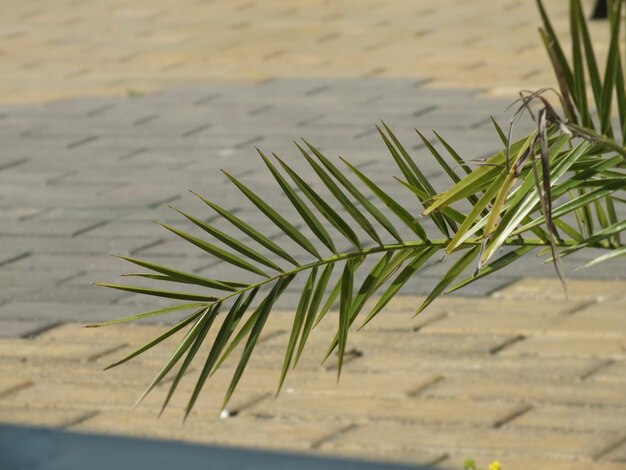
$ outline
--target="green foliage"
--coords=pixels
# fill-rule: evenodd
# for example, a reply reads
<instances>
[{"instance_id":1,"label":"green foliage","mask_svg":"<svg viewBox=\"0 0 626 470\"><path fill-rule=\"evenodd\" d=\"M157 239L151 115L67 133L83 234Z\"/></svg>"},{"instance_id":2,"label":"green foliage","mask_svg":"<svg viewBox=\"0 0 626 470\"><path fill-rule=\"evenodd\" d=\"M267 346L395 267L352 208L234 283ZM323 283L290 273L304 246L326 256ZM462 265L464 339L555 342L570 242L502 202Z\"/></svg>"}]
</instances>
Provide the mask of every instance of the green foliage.
<instances>
[{"instance_id":1,"label":"green foliage","mask_svg":"<svg viewBox=\"0 0 626 470\"><path fill-rule=\"evenodd\" d=\"M599 70L579 0L571 0L572 60L568 62L540 0L537 1L544 23L541 34L559 81L559 96L565 117L561 117L544 96L549 90L521 93L514 121L527 112L538 125L531 134L515 142L493 121L504 147L473 170L442 136L435 134L448 155L441 155L419 131L418 136L452 182L449 190L439 194L391 130L384 123L378 130L401 175L397 182L416 197L417 204L403 205L357 168L344 160L348 174L308 142L296 146L331 198L321 196L308 181L281 159L258 152L286 197L315 238L311 239L297 227L299 221L289 221L237 178L225 174L250 202L298 247L293 253L275 243L270 237L212 201L197 196L225 221L254 241L254 247L196 217L177 211L223 247L164 224L165 229L242 272L242 280L256 275L254 282L211 279L141 260L124 258L149 272L129 274L171 284L200 286L208 291L206 295L114 284L100 284L111 288L189 302L94 326L99 326L186 310L195 312L167 332L111 366L124 363L186 328L186 333L163 368L141 398L178 366L165 405L194 359L204 362L185 414L190 413L206 380L237 350L239 359L224 402L225 407L245 370L274 304L298 275L305 281L294 317L278 386L279 391L288 371L297 364L312 329L338 300L337 332L330 342L327 357L337 351L340 374L350 330L359 319L361 327L380 314L407 281L436 256L455 254L455 261L415 313L420 313L440 295L462 288L507 266L536 249L547 255L563 278L559 260L583 248L599 248L607 251L589 265L626 255L620 236L626 225L618 216L617 206L625 203L625 177L626 95L619 43L623 1L609 2L611 39L603 77ZM206 357L195 359L212 328L218 330ZM430 216L439 235L430 237L422 224L421 216ZM375 261L362 283L355 282L368 257ZM588 93L598 114L590 112ZM465 275L469 266L477 266L473 274ZM619 121L611 119L616 105Z\"/></svg>"}]
</instances>

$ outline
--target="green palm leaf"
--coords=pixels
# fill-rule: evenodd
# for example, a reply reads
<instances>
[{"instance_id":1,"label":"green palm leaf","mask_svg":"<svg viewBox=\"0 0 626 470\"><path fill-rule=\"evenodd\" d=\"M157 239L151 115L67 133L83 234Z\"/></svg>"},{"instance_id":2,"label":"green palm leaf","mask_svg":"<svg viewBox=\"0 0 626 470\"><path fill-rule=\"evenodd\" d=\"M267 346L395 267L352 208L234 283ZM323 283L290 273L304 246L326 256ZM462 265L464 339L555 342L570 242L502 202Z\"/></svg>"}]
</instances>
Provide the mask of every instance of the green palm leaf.
<instances>
[{"instance_id":1,"label":"green palm leaf","mask_svg":"<svg viewBox=\"0 0 626 470\"><path fill-rule=\"evenodd\" d=\"M570 24L572 31L572 60L568 61L541 1L536 0L544 26L541 34L558 79L565 120L542 95L546 90L523 92L515 118L537 103L537 129L514 143L491 118L503 147L473 169L437 132L436 138L449 155L444 157L424 135L418 132L425 149L452 181L450 189L437 194L425 172L385 124L378 131L399 173L393 178L418 199L405 205L356 167L345 161L356 182L352 181L308 141L296 146L323 186L324 196L281 159L278 166L260 152L263 162L315 238L311 240L259 195L230 174L225 175L268 220L307 253L290 253L266 234L215 203L197 196L225 221L259 245L292 265L285 269L264 254L201 218L177 211L211 238L211 242L162 223L165 229L249 277L250 271L260 277L252 283L217 279L130 257L122 258L149 271L127 276L194 286L219 293L190 293L106 283L98 284L127 292L178 300L182 303L90 326L97 327L189 310L189 316L109 367L125 363L179 333L184 335L141 399L169 375L173 376L163 408L169 403L183 376L188 374L208 338L214 338L184 412L188 417L208 379L230 358L237 355L236 365L222 405L226 407L243 375L274 306L297 275L303 279L280 372L277 394L290 368L297 365L313 330L338 303L337 321L326 356L338 351L338 376L342 370L349 332L370 300L374 304L361 323L361 328L383 312L389 301L437 255L455 259L415 313L419 314L440 296L466 286L511 265L534 250L551 261L589 247L606 251L585 266L594 266L626 255L620 236L626 227L620 204L626 203L626 96L620 46L622 2L610 2L610 42L604 77L600 73L580 0L570 0ZM613 96L617 104L623 141L618 143L611 125ZM418 217L430 217L443 238L430 238ZM361 229L376 244L370 247L358 239ZM218 327L214 326L223 305L231 305ZM323 257L315 246L318 240L331 253ZM379 234L378 225L394 239L389 243ZM396 218L393 223L378 206L385 206ZM414 236L400 238L400 227L409 229ZM258 305L251 306L260 291L267 292ZM355 280L370 265L360 286ZM464 275L472 265L477 266L473 274ZM327 231L327 224L332 225L337 233ZM228 248L213 245L213 238ZM594 104L599 118L594 124ZM340 250L338 239L348 246ZM589 83L592 99L586 95ZM373 193L372 201L363 191Z\"/></svg>"}]
</instances>

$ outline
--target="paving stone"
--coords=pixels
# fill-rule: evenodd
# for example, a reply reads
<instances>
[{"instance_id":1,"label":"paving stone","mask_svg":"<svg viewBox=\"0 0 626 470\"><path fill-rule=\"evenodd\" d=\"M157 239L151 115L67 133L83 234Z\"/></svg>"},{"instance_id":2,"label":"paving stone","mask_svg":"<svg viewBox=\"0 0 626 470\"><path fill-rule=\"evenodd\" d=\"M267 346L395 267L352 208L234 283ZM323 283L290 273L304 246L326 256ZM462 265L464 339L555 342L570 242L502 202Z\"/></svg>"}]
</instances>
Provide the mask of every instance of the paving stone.
<instances>
[{"instance_id":1,"label":"paving stone","mask_svg":"<svg viewBox=\"0 0 626 470\"><path fill-rule=\"evenodd\" d=\"M145 412L137 412L131 417L127 411L116 412L112 411L101 414L70 428L76 431L139 435L147 437L155 437L227 445L249 446L279 449L304 450L310 448L312 444L342 427L342 423L324 422L319 421L277 420L268 421L264 427L263 437L252 436L249 431L257 425L256 420L243 416L222 420L215 414L191 415L183 425L180 414L176 413L165 413L157 422L153 413Z\"/></svg>"},{"instance_id":2,"label":"paving stone","mask_svg":"<svg viewBox=\"0 0 626 470\"><path fill-rule=\"evenodd\" d=\"M567 431L586 432L584 431L597 432L609 431L618 432L624 432L626 427L626 407L598 407L564 406L542 405L534 408L507 424L510 428L523 427L555 429Z\"/></svg>"},{"instance_id":3,"label":"paving stone","mask_svg":"<svg viewBox=\"0 0 626 470\"><path fill-rule=\"evenodd\" d=\"M0 397L5 397L14 393L18 392L23 389L31 386L33 384L28 380L20 379L16 379L11 377L7 377L3 376L0 380Z\"/></svg>"},{"instance_id":4,"label":"paving stone","mask_svg":"<svg viewBox=\"0 0 626 470\"><path fill-rule=\"evenodd\" d=\"M43 340L33 341L29 339L5 339L0 344L0 356L4 359L14 359L25 361L43 359L79 361L90 361L119 348L124 343L116 342L107 343L103 341L96 346L90 343L78 343L47 341Z\"/></svg>"},{"instance_id":5,"label":"paving stone","mask_svg":"<svg viewBox=\"0 0 626 470\"><path fill-rule=\"evenodd\" d=\"M0 338L21 337L37 334L47 329L56 324L56 321L30 320L18 320L0 319Z\"/></svg>"},{"instance_id":6,"label":"paving stone","mask_svg":"<svg viewBox=\"0 0 626 470\"><path fill-rule=\"evenodd\" d=\"M516 343L507 348L500 353L505 356L527 356L550 357L595 357L620 359L626 356L625 338L620 339L614 338L576 338L568 337L564 338L542 337L532 337Z\"/></svg>"},{"instance_id":7,"label":"paving stone","mask_svg":"<svg viewBox=\"0 0 626 470\"><path fill-rule=\"evenodd\" d=\"M623 464L612 462L599 462L589 459L585 460L579 459L574 460L568 459L561 459L541 457L533 458L519 456L510 456L506 454L492 452L473 456L472 457L478 465L484 466L498 460L505 468L513 470L526 470L530 468L539 468L543 467L558 470L622 470ZM464 463L468 460L469 456L463 453L459 453L451 456L447 459L437 464L437 468L443 470L457 470L463 467Z\"/></svg>"},{"instance_id":8,"label":"paving stone","mask_svg":"<svg viewBox=\"0 0 626 470\"><path fill-rule=\"evenodd\" d=\"M603 384L590 382L564 381L535 381L514 379L500 380L487 377L452 377L438 382L424 390L423 396L427 397L470 398L487 400L498 399L521 403L533 402L542 403L596 406L626 406L626 398L622 392L619 384Z\"/></svg>"},{"instance_id":9,"label":"paving stone","mask_svg":"<svg viewBox=\"0 0 626 470\"><path fill-rule=\"evenodd\" d=\"M323 445L323 449L339 449L343 448L362 449L369 447L384 449L388 451L412 448L444 451L451 449L462 450L469 454L480 450L490 452L505 452L509 455L565 458L580 455L590 458L617 438L616 433L566 433L554 431L528 431L488 430L480 431L455 429L445 435L441 431L446 428L414 424L392 425L385 423L372 423L354 428ZM378 439L382 435L386 436L384 440Z\"/></svg>"},{"instance_id":10,"label":"paving stone","mask_svg":"<svg viewBox=\"0 0 626 470\"><path fill-rule=\"evenodd\" d=\"M591 376L591 380L601 382L609 382L622 383L626 382L626 361L621 360L611 363L607 363L605 367L601 369L596 372Z\"/></svg>"},{"instance_id":11,"label":"paving stone","mask_svg":"<svg viewBox=\"0 0 626 470\"><path fill-rule=\"evenodd\" d=\"M522 300L529 299L546 299L557 300L566 299L558 279L523 279L495 293L495 297L502 298L509 298ZM620 280L610 281L586 281L572 280L568 282L568 300L584 300L595 301L599 300L624 299L624 294L625 282Z\"/></svg>"},{"instance_id":12,"label":"paving stone","mask_svg":"<svg viewBox=\"0 0 626 470\"><path fill-rule=\"evenodd\" d=\"M84 417L89 416L95 412L77 410L36 409L25 407L13 408L0 405L0 422L27 426L46 427L62 428L82 420Z\"/></svg>"}]
</instances>

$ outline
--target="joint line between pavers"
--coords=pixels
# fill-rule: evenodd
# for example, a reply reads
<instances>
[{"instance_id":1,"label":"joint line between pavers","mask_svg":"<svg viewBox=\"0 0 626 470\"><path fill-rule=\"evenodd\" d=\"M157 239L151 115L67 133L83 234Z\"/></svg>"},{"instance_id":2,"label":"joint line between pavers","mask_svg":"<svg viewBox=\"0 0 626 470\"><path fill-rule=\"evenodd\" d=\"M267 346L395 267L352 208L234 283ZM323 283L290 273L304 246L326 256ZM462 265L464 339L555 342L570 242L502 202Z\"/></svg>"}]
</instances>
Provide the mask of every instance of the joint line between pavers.
<instances>
[{"instance_id":1,"label":"joint line between pavers","mask_svg":"<svg viewBox=\"0 0 626 470\"><path fill-rule=\"evenodd\" d=\"M58 321L49 324L43 325L39 328L35 329L24 335L22 337L26 339L33 339L47 332L64 324L66 322Z\"/></svg>"},{"instance_id":2,"label":"joint line between pavers","mask_svg":"<svg viewBox=\"0 0 626 470\"><path fill-rule=\"evenodd\" d=\"M116 346L115 346L103 351L90 356L87 358L87 362L94 362L99 359L105 356L116 352L128 346L128 343L123 343Z\"/></svg>"},{"instance_id":3,"label":"joint line between pavers","mask_svg":"<svg viewBox=\"0 0 626 470\"><path fill-rule=\"evenodd\" d=\"M497 429L502 427L507 424L533 410L533 406L529 404L525 405L522 405L508 414L502 418L494 422L493 427Z\"/></svg>"},{"instance_id":4,"label":"joint line between pavers","mask_svg":"<svg viewBox=\"0 0 626 470\"><path fill-rule=\"evenodd\" d=\"M31 251L27 251L29 252L22 253L11 258L9 258L3 261L0 261L0 267L3 267L9 264L19 261L28 257L32 255L34 253Z\"/></svg>"},{"instance_id":5,"label":"joint line between pavers","mask_svg":"<svg viewBox=\"0 0 626 470\"><path fill-rule=\"evenodd\" d=\"M526 336L522 335L517 335L513 337L506 340L502 343L490 349L489 352L490 355L495 355L508 348L526 339Z\"/></svg>"},{"instance_id":6,"label":"joint line between pavers","mask_svg":"<svg viewBox=\"0 0 626 470\"><path fill-rule=\"evenodd\" d=\"M357 428L359 425L352 423L326 435L311 444L310 449L320 449L322 445L335 440L341 436Z\"/></svg>"},{"instance_id":7,"label":"joint line between pavers","mask_svg":"<svg viewBox=\"0 0 626 470\"><path fill-rule=\"evenodd\" d=\"M583 303L570 309L563 312L562 313L562 314L567 315L572 315L577 313L597 303L598 302L594 299Z\"/></svg>"},{"instance_id":8,"label":"joint line between pavers","mask_svg":"<svg viewBox=\"0 0 626 470\"><path fill-rule=\"evenodd\" d=\"M30 387L34 385L34 382L28 380L24 382L23 382L12 387L10 387L0 392L0 398L3 398L8 396L19 391Z\"/></svg>"},{"instance_id":9,"label":"joint line between pavers","mask_svg":"<svg viewBox=\"0 0 626 470\"><path fill-rule=\"evenodd\" d=\"M578 378L582 381L585 381L597 373L609 367L615 363L615 361L611 359L607 359L609 360L602 361L581 374Z\"/></svg>"},{"instance_id":10,"label":"joint line between pavers","mask_svg":"<svg viewBox=\"0 0 626 470\"><path fill-rule=\"evenodd\" d=\"M88 420L93 418L101 414L101 411L90 411L81 415L74 419L68 421L59 426L60 429L66 429L83 423Z\"/></svg>"},{"instance_id":11,"label":"joint line between pavers","mask_svg":"<svg viewBox=\"0 0 626 470\"><path fill-rule=\"evenodd\" d=\"M272 393L266 392L251 398L250 400L242 402L240 405L234 407L230 410L226 410L228 413L229 417L234 417L238 415L243 411L252 407L272 396Z\"/></svg>"},{"instance_id":12,"label":"joint line between pavers","mask_svg":"<svg viewBox=\"0 0 626 470\"><path fill-rule=\"evenodd\" d=\"M82 139L76 141L70 142L67 146L68 149L73 149L87 144L97 140L101 137L97 136L89 136Z\"/></svg>"},{"instance_id":13,"label":"joint line between pavers","mask_svg":"<svg viewBox=\"0 0 626 470\"><path fill-rule=\"evenodd\" d=\"M604 456L608 454L622 445L626 443L626 433L619 436L616 440L592 455L592 459L595 461L600 460Z\"/></svg>"},{"instance_id":14,"label":"joint line between pavers","mask_svg":"<svg viewBox=\"0 0 626 470\"><path fill-rule=\"evenodd\" d=\"M417 396L425 391L429 388L439 383L446 378L442 375L438 375L426 381L417 387L413 389L406 392L406 397L412 398Z\"/></svg>"},{"instance_id":15,"label":"joint line between pavers","mask_svg":"<svg viewBox=\"0 0 626 470\"><path fill-rule=\"evenodd\" d=\"M13 161L0 165L0 171L15 167L16 166L26 163L28 160L27 158L23 158L21 159L13 160Z\"/></svg>"},{"instance_id":16,"label":"joint line between pavers","mask_svg":"<svg viewBox=\"0 0 626 470\"><path fill-rule=\"evenodd\" d=\"M428 320L427 320L419 326L413 328L413 332L417 333L421 331L424 327L429 326L448 317L450 315L447 313L441 313L439 314L434 316ZM400 329L401 331L405 331L404 329Z\"/></svg>"},{"instance_id":17,"label":"joint line between pavers","mask_svg":"<svg viewBox=\"0 0 626 470\"><path fill-rule=\"evenodd\" d=\"M101 227L108 224L110 222L106 221L101 221L86 227L78 230L71 234L72 239L73 238L83 234Z\"/></svg>"}]
</instances>

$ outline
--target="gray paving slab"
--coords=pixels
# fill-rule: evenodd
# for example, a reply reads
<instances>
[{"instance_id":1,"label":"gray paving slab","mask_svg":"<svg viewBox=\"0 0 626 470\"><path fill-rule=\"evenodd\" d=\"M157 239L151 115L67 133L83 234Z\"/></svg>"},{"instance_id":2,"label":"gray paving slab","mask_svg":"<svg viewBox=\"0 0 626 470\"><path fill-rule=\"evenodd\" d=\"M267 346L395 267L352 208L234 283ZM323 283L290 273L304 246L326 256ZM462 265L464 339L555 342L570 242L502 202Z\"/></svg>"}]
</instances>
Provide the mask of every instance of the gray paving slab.
<instances>
[{"instance_id":1,"label":"gray paving slab","mask_svg":"<svg viewBox=\"0 0 626 470\"><path fill-rule=\"evenodd\" d=\"M1 109L0 132L4 148L0 158L0 297L0 319L38 321L59 319L110 318L127 306L153 305L153 299L142 301L139 296L90 287L92 281L119 281L114 274L129 268L106 256L111 253L138 256L215 278L215 272L236 278L236 271L150 222L156 218L203 237L203 232L192 227L166 206L172 205L206 220L213 220L215 213L187 191L191 189L235 212L246 221L270 234L280 245L295 252L298 260L305 263L309 257L252 206L219 170L224 169L243 181L305 233L311 232L283 195L255 151L256 145L269 155L275 151L312 185L324 199L330 195L316 179L292 141L305 137L343 168L336 156L347 157L401 202L415 205L415 216L420 210L415 198L392 179L399 174L374 126L384 119L418 161L435 187L443 191L450 184L413 129L418 128L440 151L444 150L430 130L435 129L467 159L482 157L500 148L500 142L487 117L493 114L504 127L508 122L507 101L479 97L476 90L439 90L422 88L423 80L367 79L335 80L276 79L256 85L182 85L139 97L74 98L45 105L6 106ZM553 275L550 266L538 266L529 257L523 263L460 292L466 295L485 295L523 275ZM404 292L425 295L447 268L437 265L406 285ZM626 276L622 267L616 263L587 271L576 272L571 276L607 279ZM283 302L285 308L295 307L303 280L295 280ZM570 270L590 259L587 255L573 257L565 265ZM524 123L515 131L521 136L530 126ZM425 221L427 232L436 233L433 223ZM402 236L410 237L412 232L401 227ZM350 217L341 210L337 212L348 221ZM229 230L228 224L217 224L223 230Z\"/></svg>"}]
</instances>

